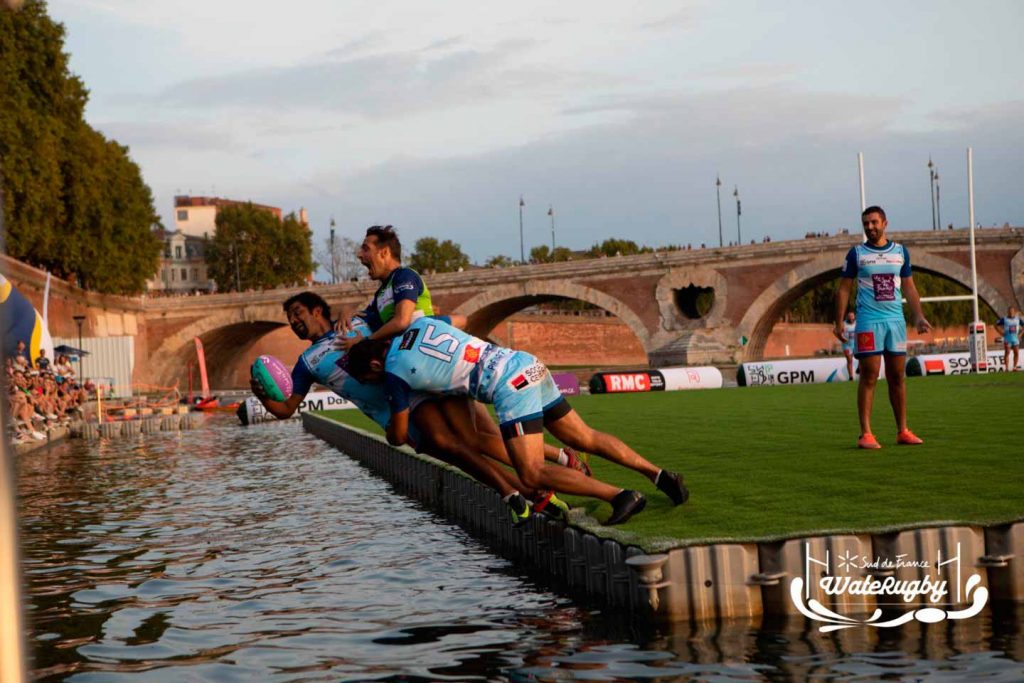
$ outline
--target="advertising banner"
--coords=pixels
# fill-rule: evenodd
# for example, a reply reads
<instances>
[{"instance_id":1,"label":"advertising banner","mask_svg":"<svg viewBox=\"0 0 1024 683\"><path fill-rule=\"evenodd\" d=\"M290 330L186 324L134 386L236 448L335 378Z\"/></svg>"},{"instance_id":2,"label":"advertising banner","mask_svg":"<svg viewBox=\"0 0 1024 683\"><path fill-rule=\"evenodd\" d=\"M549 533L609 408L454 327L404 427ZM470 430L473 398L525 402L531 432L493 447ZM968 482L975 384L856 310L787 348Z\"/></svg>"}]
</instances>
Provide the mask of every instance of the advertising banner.
<instances>
[{"instance_id":1,"label":"advertising banner","mask_svg":"<svg viewBox=\"0 0 1024 683\"><path fill-rule=\"evenodd\" d=\"M610 393L628 393L658 391L672 391L694 389L719 388L723 385L721 372L717 368L709 367L674 367L661 369L647 370L604 372L594 373L589 382L590 391L595 394Z\"/></svg>"},{"instance_id":2,"label":"advertising banner","mask_svg":"<svg viewBox=\"0 0 1024 683\"><path fill-rule=\"evenodd\" d=\"M953 375L971 374L971 353L965 352L963 353L921 355L909 358L907 362L906 370L907 376ZM986 372L1001 372L1005 370L1005 359L1003 351L990 350L987 354ZM1024 370L1024 356L1020 356L1016 370Z\"/></svg>"},{"instance_id":3,"label":"advertising banner","mask_svg":"<svg viewBox=\"0 0 1024 683\"><path fill-rule=\"evenodd\" d=\"M580 394L579 382L574 374L566 372L552 372L552 378L563 396L574 396Z\"/></svg>"},{"instance_id":4,"label":"advertising banner","mask_svg":"<svg viewBox=\"0 0 1024 683\"><path fill-rule=\"evenodd\" d=\"M766 386L800 384L842 382L850 380L845 357L818 358L768 361L743 363L737 371L737 382L739 386Z\"/></svg>"},{"instance_id":5,"label":"advertising banner","mask_svg":"<svg viewBox=\"0 0 1024 683\"><path fill-rule=\"evenodd\" d=\"M355 405L332 392L326 391L318 391L309 393L291 418L297 418L302 412L341 409L354 409ZM241 403L236 413L243 425L267 421L273 421L277 419L267 411L256 397L250 396Z\"/></svg>"}]
</instances>

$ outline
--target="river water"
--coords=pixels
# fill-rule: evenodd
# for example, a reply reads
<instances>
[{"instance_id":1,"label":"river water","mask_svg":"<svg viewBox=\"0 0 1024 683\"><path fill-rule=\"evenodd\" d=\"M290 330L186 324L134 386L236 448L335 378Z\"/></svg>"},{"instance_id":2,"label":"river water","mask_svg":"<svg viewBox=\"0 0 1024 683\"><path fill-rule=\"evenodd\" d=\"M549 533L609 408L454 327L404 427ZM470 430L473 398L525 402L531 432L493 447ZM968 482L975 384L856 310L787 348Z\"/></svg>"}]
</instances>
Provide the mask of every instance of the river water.
<instances>
[{"instance_id":1,"label":"river water","mask_svg":"<svg viewBox=\"0 0 1024 683\"><path fill-rule=\"evenodd\" d=\"M959 623L823 635L804 623L655 626L562 597L429 510L394 493L389 485L338 451L303 432L297 421L243 428L221 416L198 430L100 442L70 441L22 457L18 464L23 553L34 678L47 681L323 681L356 680L421 681L701 680L714 681L889 680L1024 681L1024 610L1011 605Z\"/></svg>"}]
</instances>

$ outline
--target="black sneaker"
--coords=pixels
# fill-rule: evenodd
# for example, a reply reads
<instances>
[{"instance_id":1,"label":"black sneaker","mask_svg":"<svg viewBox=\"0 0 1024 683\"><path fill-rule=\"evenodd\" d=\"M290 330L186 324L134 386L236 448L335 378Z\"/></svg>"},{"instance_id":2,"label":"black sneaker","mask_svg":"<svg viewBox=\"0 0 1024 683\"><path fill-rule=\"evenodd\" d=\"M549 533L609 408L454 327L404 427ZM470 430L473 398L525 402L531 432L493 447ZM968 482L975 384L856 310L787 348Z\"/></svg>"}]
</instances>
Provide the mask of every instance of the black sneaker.
<instances>
[{"instance_id":1,"label":"black sneaker","mask_svg":"<svg viewBox=\"0 0 1024 683\"><path fill-rule=\"evenodd\" d=\"M677 473L662 469L655 481L656 487L664 493L672 500L674 505L679 505L684 503L688 500L689 492L684 483L683 477Z\"/></svg>"},{"instance_id":2,"label":"black sneaker","mask_svg":"<svg viewBox=\"0 0 1024 683\"><path fill-rule=\"evenodd\" d=\"M604 524L607 526L615 525L623 523L635 514L641 512L644 508L646 504L646 499L640 491L630 490L623 490L612 499L611 504L613 509L612 513Z\"/></svg>"},{"instance_id":3,"label":"black sneaker","mask_svg":"<svg viewBox=\"0 0 1024 683\"><path fill-rule=\"evenodd\" d=\"M530 514L530 507L525 497L516 492L506 503L510 512L513 526L520 526L524 524L528 521Z\"/></svg>"}]
</instances>

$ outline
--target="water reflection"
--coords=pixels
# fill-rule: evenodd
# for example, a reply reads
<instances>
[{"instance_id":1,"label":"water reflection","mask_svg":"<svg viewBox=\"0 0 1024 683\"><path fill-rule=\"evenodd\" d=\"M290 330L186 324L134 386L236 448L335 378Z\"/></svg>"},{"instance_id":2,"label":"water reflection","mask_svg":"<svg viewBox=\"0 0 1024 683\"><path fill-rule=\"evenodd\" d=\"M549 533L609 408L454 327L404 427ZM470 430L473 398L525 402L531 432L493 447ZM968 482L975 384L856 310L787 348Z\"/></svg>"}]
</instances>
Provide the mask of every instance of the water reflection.
<instances>
[{"instance_id":1,"label":"water reflection","mask_svg":"<svg viewBox=\"0 0 1024 683\"><path fill-rule=\"evenodd\" d=\"M823 635L802 621L658 627L587 607L547 591L455 527L415 503L393 494L388 485L291 423L240 428L227 421L200 430L97 443L71 442L19 460L24 552L36 677L41 680L392 680L415 681L464 680L552 681L567 680L959 680L970 675L996 681L1024 679L1020 608L1001 609L964 622L888 630L852 630Z\"/></svg>"}]
</instances>

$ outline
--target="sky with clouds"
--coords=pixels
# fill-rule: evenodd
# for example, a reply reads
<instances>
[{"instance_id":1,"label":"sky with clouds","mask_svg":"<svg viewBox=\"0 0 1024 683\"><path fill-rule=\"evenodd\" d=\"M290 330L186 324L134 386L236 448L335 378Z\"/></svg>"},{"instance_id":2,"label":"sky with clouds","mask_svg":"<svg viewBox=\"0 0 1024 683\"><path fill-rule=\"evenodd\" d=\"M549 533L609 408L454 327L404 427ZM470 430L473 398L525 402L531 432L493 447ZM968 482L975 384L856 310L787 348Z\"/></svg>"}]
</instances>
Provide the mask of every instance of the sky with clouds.
<instances>
[{"instance_id":1,"label":"sky with clouds","mask_svg":"<svg viewBox=\"0 0 1024 683\"><path fill-rule=\"evenodd\" d=\"M966 147L974 148L976 219L984 225L1024 224L1024 58L1019 46L1024 4L1015 0L848 1L650 0L642 3L542 2L299 0L288 3L251 3L238 0L51 0L50 15L65 25L72 68L92 91L86 115L91 124L130 148L152 190L164 222L171 225L174 194L210 194L309 211L316 247L326 238L332 215L341 234L360 239L367 224L394 223L407 245L426 235L455 240L478 263L498 254L519 255L519 196L523 195L526 250L552 241L548 209L553 206L557 243L579 250L611 236L652 245L719 242L715 179L720 173L725 241L737 239L735 187L740 191L742 240L802 238L805 232L857 228L859 207L856 153L865 154L867 201L885 206L893 229L930 229L929 155L940 170L942 224L967 225Z\"/></svg>"}]
</instances>

